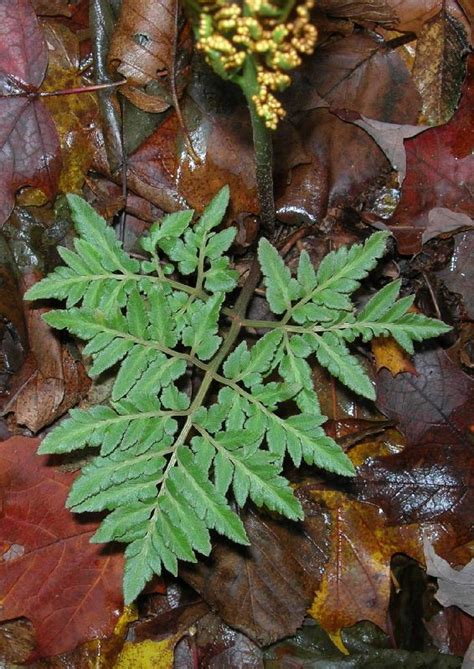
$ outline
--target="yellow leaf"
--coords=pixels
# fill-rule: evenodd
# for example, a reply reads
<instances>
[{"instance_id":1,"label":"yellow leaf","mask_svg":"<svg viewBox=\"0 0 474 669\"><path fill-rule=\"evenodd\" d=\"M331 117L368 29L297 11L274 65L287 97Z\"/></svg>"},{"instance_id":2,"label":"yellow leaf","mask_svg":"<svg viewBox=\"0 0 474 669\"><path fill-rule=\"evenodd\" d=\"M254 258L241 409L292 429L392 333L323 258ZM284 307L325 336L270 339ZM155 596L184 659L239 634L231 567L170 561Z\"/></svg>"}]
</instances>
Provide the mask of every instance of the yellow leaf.
<instances>
[{"instance_id":1,"label":"yellow leaf","mask_svg":"<svg viewBox=\"0 0 474 669\"><path fill-rule=\"evenodd\" d=\"M60 139L62 161L63 165L60 177L59 190L63 192L80 192L87 172L92 162L96 148L95 141L99 113L97 100L95 94L82 92L58 96L44 97L43 101L51 113ZM42 92L54 92L59 90L80 89L89 84L79 73L79 42L77 36L62 24L50 22L43 25L45 38L48 45L49 61L47 73L41 88Z\"/></svg>"},{"instance_id":2,"label":"yellow leaf","mask_svg":"<svg viewBox=\"0 0 474 669\"><path fill-rule=\"evenodd\" d=\"M345 655L349 655L349 652L345 646L341 637L341 635L340 631L338 631L334 633L329 632L329 636L334 645Z\"/></svg>"},{"instance_id":3,"label":"yellow leaf","mask_svg":"<svg viewBox=\"0 0 474 669\"><path fill-rule=\"evenodd\" d=\"M174 646L183 634L177 634L161 641L156 641L146 640L138 643L126 642L113 669L173 669L174 657Z\"/></svg>"},{"instance_id":4,"label":"yellow leaf","mask_svg":"<svg viewBox=\"0 0 474 669\"><path fill-rule=\"evenodd\" d=\"M371 347L375 358L377 371L383 368L388 369L394 376L405 371L416 375L416 370L412 363L410 358L407 354L392 337L379 337L373 339L371 343Z\"/></svg>"}]
</instances>

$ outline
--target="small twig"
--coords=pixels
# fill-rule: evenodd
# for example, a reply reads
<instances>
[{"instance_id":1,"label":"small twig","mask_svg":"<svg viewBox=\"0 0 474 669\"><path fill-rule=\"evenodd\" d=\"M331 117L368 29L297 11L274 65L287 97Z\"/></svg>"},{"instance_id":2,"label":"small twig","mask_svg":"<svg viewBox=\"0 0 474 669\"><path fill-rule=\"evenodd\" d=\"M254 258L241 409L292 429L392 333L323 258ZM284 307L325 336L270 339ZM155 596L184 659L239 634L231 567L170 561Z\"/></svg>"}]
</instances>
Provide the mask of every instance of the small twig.
<instances>
[{"instance_id":1,"label":"small twig","mask_svg":"<svg viewBox=\"0 0 474 669\"><path fill-rule=\"evenodd\" d=\"M125 80L123 81L103 84L99 84L88 86L61 90L57 91L45 92L45 91L37 93L19 93L14 95L24 96L26 95L30 96L49 97L54 96L78 94L83 93L90 93L95 91L119 87L127 83Z\"/></svg>"},{"instance_id":2,"label":"small twig","mask_svg":"<svg viewBox=\"0 0 474 669\"><path fill-rule=\"evenodd\" d=\"M304 225L291 233L278 244L278 248L282 256L286 256L296 243L300 240L306 237L310 232L314 232L314 228L308 225Z\"/></svg>"},{"instance_id":3,"label":"small twig","mask_svg":"<svg viewBox=\"0 0 474 669\"><path fill-rule=\"evenodd\" d=\"M124 145L124 118L125 110L123 96L119 96L122 98L120 106L121 108L121 127L120 138L122 146L122 167L121 171L122 187L123 208L120 216L118 228L119 238L123 245L125 236L125 229L127 213L126 209L127 199L127 157Z\"/></svg>"},{"instance_id":4,"label":"small twig","mask_svg":"<svg viewBox=\"0 0 474 669\"><path fill-rule=\"evenodd\" d=\"M430 294L437 318L442 321L442 317L434 291L430 281L426 273L423 270L422 274L424 278L427 287Z\"/></svg>"},{"instance_id":5,"label":"small twig","mask_svg":"<svg viewBox=\"0 0 474 669\"><path fill-rule=\"evenodd\" d=\"M408 33L395 38L390 40L385 43L385 48L393 50L399 47L412 42L416 39L416 33Z\"/></svg>"}]
</instances>

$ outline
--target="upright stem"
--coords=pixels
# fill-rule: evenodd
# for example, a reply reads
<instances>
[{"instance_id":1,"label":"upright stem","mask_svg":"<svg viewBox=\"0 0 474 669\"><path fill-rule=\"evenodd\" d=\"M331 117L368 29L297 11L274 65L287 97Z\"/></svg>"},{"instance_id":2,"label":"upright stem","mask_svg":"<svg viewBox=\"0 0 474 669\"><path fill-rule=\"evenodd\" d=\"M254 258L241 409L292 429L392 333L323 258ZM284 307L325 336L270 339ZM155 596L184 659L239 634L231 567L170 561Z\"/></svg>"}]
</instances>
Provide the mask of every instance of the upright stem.
<instances>
[{"instance_id":1,"label":"upright stem","mask_svg":"<svg viewBox=\"0 0 474 669\"><path fill-rule=\"evenodd\" d=\"M246 97L250 112L256 165L256 176L257 192L260 208L260 217L265 231L269 237L275 228L275 208L273 184L273 153L271 132L266 126L262 117L258 115L253 99L258 90L257 79L255 65L251 57L247 57L241 82L242 89Z\"/></svg>"}]
</instances>

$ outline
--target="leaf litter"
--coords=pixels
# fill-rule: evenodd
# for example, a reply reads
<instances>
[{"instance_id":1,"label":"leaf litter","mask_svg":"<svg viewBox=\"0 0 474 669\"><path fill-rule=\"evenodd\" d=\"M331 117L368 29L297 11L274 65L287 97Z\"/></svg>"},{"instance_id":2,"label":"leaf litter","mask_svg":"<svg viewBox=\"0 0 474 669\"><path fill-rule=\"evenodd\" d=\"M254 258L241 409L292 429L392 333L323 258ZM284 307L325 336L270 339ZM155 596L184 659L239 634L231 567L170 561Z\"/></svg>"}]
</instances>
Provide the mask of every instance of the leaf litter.
<instances>
[{"instance_id":1,"label":"leaf litter","mask_svg":"<svg viewBox=\"0 0 474 669\"><path fill-rule=\"evenodd\" d=\"M378 395L375 412L314 368L313 377L337 440L350 431L346 447L358 469L356 479L347 483L306 470L293 477L307 510L305 523L290 530L280 520L250 509L242 516L254 538L251 551L217 541L210 559L180 574L198 592L184 605L182 579L154 585L155 593L142 596L138 617L122 623L132 646L152 640L174 666L278 666L321 659L346 665L345 658L373 657L373 662L392 666L460 666L472 634L468 614L456 612L452 585L469 574L469 546L472 541L472 412L472 380L453 352L438 343L407 362L386 351L361 350L369 366L374 354ZM323 38L314 55L308 58L286 97L290 120L275 137L275 165L279 218L289 225L311 224L308 241L315 244L357 234L369 222L392 229L398 244L392 256L408 289L413 278L406 266L406 255L430 252L440 237L452 239L452 257L436 273L437 281L463 305L452 324L459 339L472 319L469 265L472 217L472 134L469 128L473 76L465 54L468 10L434 0L337 3L323 0L317 12ZM11 662L33 660L39 668L53 654L50 666L80 666L85 660L99 662L101 643L109 663L117 661L125 636L113 633L121 611L121 553L103 554L87 541L97 521L81 522L62 508L73 474L33 454L37 444L30 436L57 419L86 394L89 382L70 343L59 342L41 327L40 312L22 309L21 291L40 275L24 268L8 234L0 239L9 252L2 253L0 320L0 371L7 408L1 433L19 435L2 443L0 540L3 599L0 654ZM191 205L199 210L225 182L232 188L230 219L255 236L257 207L250 128L245 107L235 90L210 75L191 49L186 21L172 17L160 45L167 53L154 54L144 79L128 71L145 45L141 34L155 40L151 23L136 24L132 10L113 27L111 61L120 74L129 78L128 97L139 106L154 105L153 128L143 116L143 137L127 161L129 197L140 196L136 222L146 230L152 205L168 212ZM88 18L82 3L36 2L33 6L44 19L41 26L28 0L1 1L0 12L8 48L1 52L0 72L3 137L1 152L2 224L10 217L17 191L27 186L42 192L18 192L18 199L38 221L32 236L53 237L58 215L51 207L57 191L82 190L84 181L100 177L114 189L122 177L104 162L110 121L98 115L93 93L62 97L61 107L36 92L80 87L95 77L85 58L91 45L77 27ZM393 555L403 552L424 566L422 535L436 551L426 558L428 569L439 578L439 597L448 609L433 601L417 621L425 620L429 645L408 648L386 627L394 588ZM409 40L416 59L411 71L389 39ZM394 196L389 217L373 216L373 202ZM46 45L53 40L64 52L65 62L56 64ZM38 255L48 269L58 261L43 244ZM402 170L406 160L406 177L390 191L393 173ZM399 427L398 437L383 423L388 418ZM28 33L28 49L21 45L20 26ZM457 548L453 550L442 539L446 530ZM184 123L173 110L177 97ZM376 276L373 287L384 285L383 275ZM367 436L368 424L378 435Z\"/></svg>"}]
</instances>

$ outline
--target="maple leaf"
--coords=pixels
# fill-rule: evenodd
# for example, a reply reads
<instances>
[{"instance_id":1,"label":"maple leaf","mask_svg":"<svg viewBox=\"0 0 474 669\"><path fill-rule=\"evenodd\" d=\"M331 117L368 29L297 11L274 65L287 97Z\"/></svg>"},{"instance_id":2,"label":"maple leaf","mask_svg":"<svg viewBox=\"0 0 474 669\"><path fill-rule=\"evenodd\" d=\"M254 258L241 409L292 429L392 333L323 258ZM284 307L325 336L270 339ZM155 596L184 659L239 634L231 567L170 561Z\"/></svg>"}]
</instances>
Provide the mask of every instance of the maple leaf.
<instances>
[{"instance_id":1,"label":"maple leaf","mask_svg":"<svg viewBox=\"0 0 474 669\"><path fill-rule=\"evenodd\" d=\"M459 108L448 123L428 130L413 138L405 141L407 161L407 175L402 187L400 201L388 224L397 240L400 252L406 254L417 253L421 248L422 236L430 225L430 212L437 208L445 208L459 214L474 215L474 207L472 197L472 176L474 172L474 159L472 149L474 133L471 120L474 97L474 82L473 78L474 58L470 56L467 76L463 89ZM449 217L447 221L449 230Z\"/></svg>"},{"instance_id":2,"label":"maple leaf","mask_svg":"<svg viewBox=\"0 0 474 669\"><path fill-rule=\"evenodd\" d=\"M0 160L2 167L0 182L0 224L4 223L13 208L15 191L26 185L37 187L51 200L55 195L61 167L58 136L53 120L41 101L34 95L43 81L48 61L48 51L38 21L29 0L0 0L0 38L2 45L0 56Z\"/></svg>"},{"instance_id":3,"label":"maple leaf","mask_svg":"<svg viewBox=\"0 0 474 669\"><path fill-rule=\"evenodd\" d=\"M394 378L389 371L382 369L377 375L377 403L380 410L389 417L397 421L409 444L419 444L423 442L432 442L465 443L465 430L471 419L471 410L474 385L471 379L452 363L450 359L442 349L428 350L416 353L413 360L417 372L416 376L410 373L401 373Z\"/></svg>"},{"instance_id":4,"label":"maple leaf","mask_svg":"<svg viewBox=\"0 0 474 669\"><path fill-rule=\"evenodd\" d=\"M0 479L2 483L2 514L0 518L0 535L2 542L2 554L0 558L0 595L2 602L0 621L26 616L34 624L37 644L32 659L64 652L92 638L107 636L111 633L118 618L122 604L121 584L123 568L123 555L112 550L105 552L89 541L98 524L93 521L86 522L78 520L64 509L65 500L75 475L57 470L47 465L48 457L38 457L36 451L40 440L16 437L0 444Z\"/></svg>"}]
</instances>

